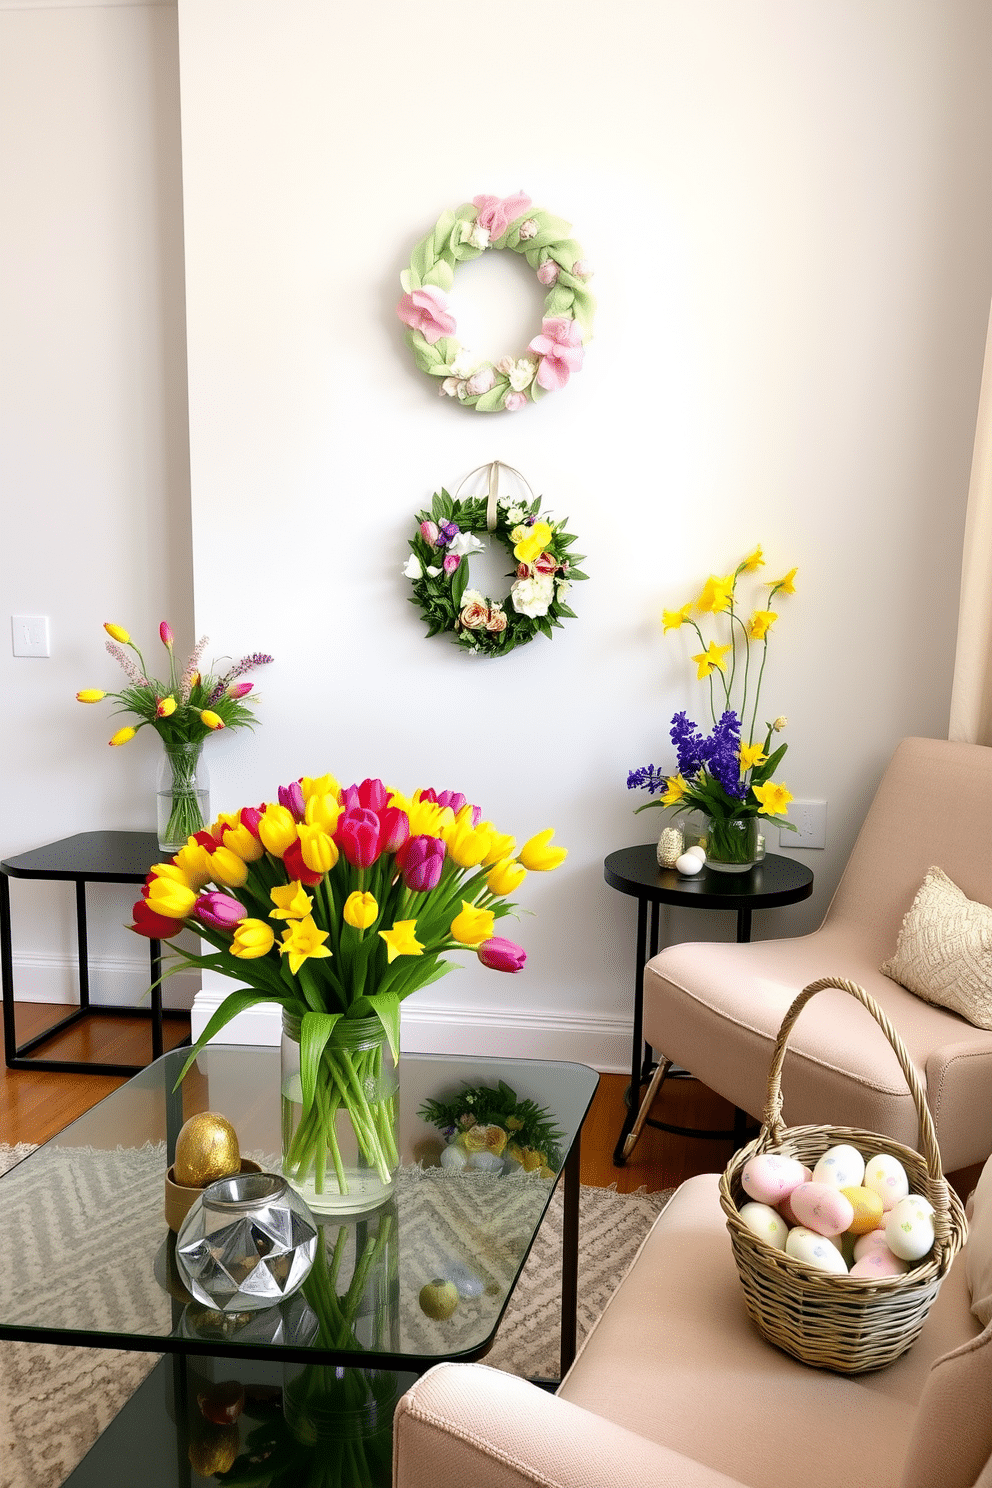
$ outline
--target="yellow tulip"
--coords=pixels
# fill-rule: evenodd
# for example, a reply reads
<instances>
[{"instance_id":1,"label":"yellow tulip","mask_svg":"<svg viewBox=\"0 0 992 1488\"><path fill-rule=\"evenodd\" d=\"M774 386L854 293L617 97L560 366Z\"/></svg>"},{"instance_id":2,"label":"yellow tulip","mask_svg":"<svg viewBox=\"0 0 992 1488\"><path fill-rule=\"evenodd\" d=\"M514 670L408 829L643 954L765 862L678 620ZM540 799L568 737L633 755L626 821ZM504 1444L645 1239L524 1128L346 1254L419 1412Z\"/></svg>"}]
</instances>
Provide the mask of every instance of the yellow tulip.
<instances>
[{"instance_id":1,"label":"yellow tulip","mask_svg":"<svg viewBox=\"0 0 992 1488\"><path fill-rule=\"evenodd\" d=\"M310 801L311 797L329 795L336 799L340 792L340 784L330 773L315 778L304 776L300 778L300 784L305 803Z\"/></svg>"},{"instance_id":2,"label":"yellow tulip","mask_svg":"<svg viewBox=\"0 0 992 1488\"><path fill-rule=\"evenodd\" d=\"M130 634L125 628L116 624L109 622L105 622L103 628L113 639L121 644L126 645L130 644Z\"/></svg>"},{"instance_id":3,"label":"yellow tulip","mask_svg":"<svg viewBox=\"0 0 992 1488\"><path fill-rule=\"evenodd\" d=\"M191 837L185 846L174 855L173 861L183 872L190 888L199 889L211 881L212 873L209 855L204 847Z\"/></svg>"},{"instance_id":4,"label":"yellow tulip","mask_svg":"<svg viewBox=\"0 0 992 1488\"><path fill-rule=\"evenodd\" d=\"M483 860L483 866L491 867L505 858L511 857L516 850L516 839L511 835L498 832L493 823L486 821L478 823L478 830L486 830L490 836L490 843L489 850Z\"/></svg>"},{"instance_id":5,"label":"yellow tulip","mask_svg":"<svg viewBox=\"0 0 992 1488\"><path fill-rule=\"evenodd\" d=\"M347 924L359 930L364 930L373 924L379 913L379 907L373 895L367 892L353 891L345 901L342 911L343 918Z\"/></svg>"},{"instance_id":6,"label":"yellow tulip","mask_svg":"<svg viewBox=\"0 0 992 1488\"><path fill-rule=\"evenodd\" d=\"M478 908L465 901L461 901L462 905L461 911L451 923L450 930L452 938L464 944L475 946L490 938L493 934L495 917L491 910Z\"/></svg>"},{"instance_id":7,"label":"yellow tulip","mask_svg":"<svg viewBox=\"0 0 992 1488\"><path fill-rule=\"evenodd\" d=\"M225 827L222 838L223 846L227 847L246 863L257 861L264 853L265 849L263 843L235 818L235 824Z\"/></svg>"},{"instance_id":8,"label":"yellow tulip","mask_svg":"<svg viewBox=\"0 0 992 1488\"><path fill-rule=\"evenodd\" d=\"M338 802L336 793L328 792L314 793L307 797L304 784L304 794L306 798L305 811L305 821L307 825L319 827L330 836L336 831L342 808Z\"/></svg>"},{"instance_id":9,"label":"yellow tulip","mask_svg":"<svg viewBox=\"0 0 992 1488\"><path fill-rule=\"evenodd\" d=\"M182 868L174 862L154 864L149 871L150 876L165 878L189 888L199 887L190 883Z\"/></svg>"},{"instance_id":10,"label":"yellow tulip","mask_svg":"<svg viewBox=\"0 0 992 1488\"><path fill-rule=\"evenodd\" d=\"M259 836L267 850L280 858L286 850L298 837L297 825L291 812L280 804L268 803L259 822Z\"/></svg>"},{"instance_id":11,"label":"yellow tulip","mask_svg":"<svg viewBox=\"0 0 992 1488\"><path fill-rule=\"evenodd\" d=\"M100 701L107 695L104 691L97 689L85 689L76 693L76 700L83 703L95 703Z\"/></svg>"},{"instance_id":12,"label":"yellow tulip","mask_svg":"<svg viewBox=\"0 0 992 1488\"><path fill-rule=\"evenodd\" d=\"M128 726L119 730L108 742L113 747L123 746L134 738L137 731L135 727Z\"/></svg>"},{"instance_id":13,"label":"yellow tulip","mask_svg":"<svg viewBox=\"0 0 992 1488\"><path fill-rule=\"evenodd\" d=\"M554 835L554 829L550 828L538 833L526 842L518 855L519 862L528 870L537 871L550 871L558 867L567 855L567 849L549 846L550 840Z\"/></svg>"},{"instance_id":14,"label":"yellow tulip","mask_svg":"<svg viewBox=\"0 0 992 1488\"><path fill-rule=\"evenodd\" d=\"M209 709L205 709L200 712L200 719L204 724L208 728L215 731L225 728L226 726L222 718L216 713Z\"/></svg>"},{"instance_id":15,"label":"yellow tulip","mask_svg":"<svg viewBox=\"0 0 992 1488\"><path fill-rule=\"evenodd\" d=\"M300 920L295 920L289 923L283 933L283 943L278 947L280 955L288 955L290 970L295 975L305 960L330 957L333 953L322 943L328 939L328 933L320 929L309 915Z\"/></svg>"},{"instance_id":16,"label":"yellow tulip","mask_svg":"<svg viewBox=\"0 0 992 1488\"><path fill-rule=\"evenodd\" d=\"M299 882L295 881L285 885L277 885L270 890L270 896L277 908L269 913L270 919L301 919L309 915L313 902L312 897L307 894Z\"/></svg>"},{"instance_id":17,"label":"yellow tulip","mask_svg":"<svg viewBox=\"0 0 992 1488\"><path fill-rule=\"evenodd\" d=\"M191 913L197 897L197 893L186 885L169 878L156 876L150 885L146 900L149 910L176 920L185 919Z\"/></svg>"},{"instance_id":18,"label":"yellow tulip","mask_svg":"<svg viewBox=\"0 0 992 1488\"><path fill-rule=\"evenodd\" d=\"M488 854L491 840L488 832L472 827L470 817L462 822L455 822L443 830L441 834L446 843L449 855L458 866L465 869L476 867L484 861Z\"/></svg>"},{"instance_id":19,"label":"yellow tulip","mask_svg":"<svg viewBox=\"0 0 992 1488\"><path fill-rule=\"evenodd\" d=\"M323 826L304 824L298 827L298 831L303 861L307 868L316 873L325 873L331 870L337 863L339 856L337 845Z\"/></svg>"},{"instance_id":20,"label":"yellow tulip","mask_svg":"<svg viewBox=\"0 0 992 1488\"><path fill-rule=\"evenodd\" d=\"M388 959L390 965L399 955L422 955L425 947L415 937L416 919L396 921L390 931L379 930L378 935L387 943Z\"/></svg>"},{"instance_id":21,"label":"yellow tulip","mask_svg":"<svg viewBox=\"0 0 992 1488\"><path fill-rule=\"evenodd\" d=\"M527 876L527 871L522 864L509 857L502 859L493 866L486 879L488 889L496 895L507 896L515 892Z\"/></svg>"},{"instance_id":22,"label":"yellow tulip","mask_svg":"<svg viewBox=\"0 0 992 1488\"><path fill-rule=\"evenodd\" d=\"M176 710L177 702L174 696L169 695L159 700L157 704L156 711L157 716L162 717L170 717Z\"/></svg>"},{"instance_id":23,"label":"yellow tulip","mask_svg":"<svg viewBox=\"0 0 992 1488\"><path fill-rule=\"evenodd\" d=\"M248 877L248 867L246 862L227 846L221 846L208 855L211 868L211 876L214 882L224 887L237 888L245 884Z\"/></svg>"},{"instance_id":24,"label":"yellow tulip","mask_svg":"<svg viewBox=\"0 0 992 1488\"><path fill-rule=\"evenodd\" d=\"M233 940L229 948L230 954L241 959L255 959L266 955L273 946L275 938L272 928L263 921L247 917L239 923L234 932Z\"/></svg>"},{"instance_id":25,"label":"yellow tulip","mask_svg":"<svg viewBox=\"0 0 992 1488\"><path fill-rule=\"evenodd\" d=\"M442 838L445 829L454 824L454 814L450 807L443 807L434 802L416 801L411 804L408 812L410 836L425 835Z\"/></svg>"}]
</instances>

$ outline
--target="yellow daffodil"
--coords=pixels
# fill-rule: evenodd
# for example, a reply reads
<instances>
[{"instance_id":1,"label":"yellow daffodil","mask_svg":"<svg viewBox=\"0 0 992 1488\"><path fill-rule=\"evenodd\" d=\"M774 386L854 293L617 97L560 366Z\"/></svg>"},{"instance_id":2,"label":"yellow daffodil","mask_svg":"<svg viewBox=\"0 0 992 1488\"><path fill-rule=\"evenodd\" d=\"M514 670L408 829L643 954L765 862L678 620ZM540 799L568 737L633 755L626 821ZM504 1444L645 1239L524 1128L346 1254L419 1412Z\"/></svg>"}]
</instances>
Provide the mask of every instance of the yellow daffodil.
<instances>
[{"instance_id":1,"label":"yellow daffodil","mask_svg":"<svg viewBox=\"0 0 992 1488\"><path fill-rule=\"evenodd\" d=\"M508 856L497 862L490 870L485 881L491 893L502 896L507 896L515 892L527 876L527 871L522 864Z\"/></svg>"},{"instance_id":2,"label":"yellow daffodil","mask_svg":"<svg viewBox=\"0 0 992 1488\"><path fill-rule=\"evenodd\" d=\"M463 899L461 911L451 923L450 930L452 938L464 944L475 946L490 938L493 934L495 920L492 910L478 908Z\"/></svg>"},{"instance_id":3,"label":"yellow daffodil","mask_svg":"<svg viewBox=\"0 0 992 1488\"><path fill-rule=\"evenodd\" d=\"M667 778L665 792L660 799L662 807L672 806L684 799L688 786L682 775L678 773L673 776Z\"/></svg>"},{"instance_id":4,"label":"yellow daffodil","mask_svg":"<svg viewBox=\"0 0 992 1488\"><path fill-rule=\"evenodd\" d=\"M731 644L719 645L711 640L706 651L692 656L692 660L697 663L697 679L703 679L709 676L716 669L725 671L724 656L733 649Z\"/></svg>"},{"instance_id":5,"label":"yellow daffodil","mask_svg":"<svg viewBox=\"0 0 992 1488\"><path fill-rule=\"evenodd\" d=\"M785 785L770 782L766 784L754 786L752 792L761 805L761 814L770 815L787 814L788 803L794 799L791 793Z\"/></svg>"},{"instance_id":6,"label":"yellow daffodil","mask_svg":"<svg viewBox=\"0 0 992 1488\"><path fill-rule=\"evenodd\" d=\"M448 852L455 863L461 868L468 869L476 867L483 863L490 851L490 833L472 826L470 816L467 820L455 821L443 829L441 834L447 846Z\"/></svg>"},{"instance_id":7,"label":"yellow daffodil","mask_svg":"<svg viewBox=\"0 0 992 1488\"><path fill-rule=\"evenodd\" d=\"M228 846L221 846L209 855L212 879L216 883L227 888L239 888L246 883L248 876L248 864Z\"/></svg>"},{"instance_id":8,"label":"yellow daffodil","mask_svg":"<svg viewBox=\"0 0 992 1488\"><path fill-rule=\"evenodd\" d=\"M156 710L157 717L169 717L176 711L177 703L175 696L169 695L158 700Z\"/></svg>"},{"instance_id":9,"label":"yellow daffodil","mask_svg":"<svg viewBox=\"0 0 992 1488\"><path fill-rule=\"evenodd\" d=\"M332 837L319 825L301 824L298 829L302 858L306 867L315 873L325 873L331 870L337 863L339 856L338 848Z\"/></svg>"},{"instance_id":10,"label":"yellow daffodil","mask_svg":"<svg viewBox=\"0 0 992 1488\"><path fill-rule=\"evenodd\" d=\"M692 606L690 602L675 610L663 610L662 619L664 633L679 628L690 620Z\"/></svg>"},{"instance_id":11,"label":"yellow daffodil","mask_svg":"<svg viewBox=\"0 0 992 1488\"><path fill-rule=\"evenodd\" d=\"M186 846L180 849L174 856L173 862L182 870L189 885L195 889L201 888L211 880L212 874L209 856L205 848L191 837Z\"/></svg>"},{"instance_id":12,"label":"yellow daffodil","mask_svg":"<svg viewBox=\"0 0 992 1488\"><path fill-rule=\"evenodd\" d=\"M306 893L301 883L296 880L287 884L274 886L270 891L270 896L277 909L269 912L269 918L290 920L301 919L309 915L313 904L312 897Z\"/></svg>"},{"instance_id":13,"label":"yellow daffodil","mask_svg":"<svg viewBox=\"0 0 992 1488\"><path fill-rule=\"evenodd\" d=\"M746 573L756 572L759 567L764 566L765 562L761 545L759 544L742 560L740 571Z\"/></svg>"},{"instance_id":14,"label":"yellow daffodil","mask_svg":"<svg viewBox=\"0 0 992 1488\"><path fill-rule=\"evenodd\" d=\"M311 916L308 915L302 919L291 921L284 930L282 944L278 947L280 955L287 955L291 972L295 975L305 960L331 957L332 952L322 943L328 939L328 932L320 930Z\"/></svg>"},{"instance_id":15,"label":"yellow daffodil","mask_svg":"<svg viewBox=\"0 0 992 1488\"><path fill-rule=\"evenodd\" d=\"M759 641L765 639L769 630L778 617L777 613L769 610L757 610L752 613L747 626L747 634L749 639Z\"/></svg>"},{"instance_id":16,"label":"yellow daffodil","mask_svg":"<svg viewBox=\"0 0 992 1488\"><path fill-rule=\"evenodd\" d=\"M241 959L256 959L266 955L273 946L275 937L272 928L260 919L247 918L238 923L235 929L232 943L229 948L230 954Z\"/></svg>"},{"instance_id":17,"label":"yellow daffodil","mask_svg":"<svg viewBox=\"0 0 992 1488\"><path fill-rule=\"evenodd\" d=\"M126 744L134 738L137 731L136 727L127 726L120 729L108 742L113 747L118 747Z\"/></svg>"},{"instance_id":18,"label":"yellow daffodil","mask_svg":"<svg viewBox=\"0 0 992 1488\"><path fill-rule=\"evenodd\" d=\"M702 613L721 613L729 607L733 600L734 574L721 577L712 575L707 579L702 592L696 603L698 610Z\"/></svg>"},{"instance_id":19,"label":"yellow daffodil","mask_svg":"<svg viewBox=\"0 0 992 1488\"><path fill-rule=\"evenodd\" d=\"M518 561L529 564L534 562L545 549L552 538L553 532L551 525L543 521L538 521L528 528L524 527L525 537L515 540L513 555ZM521 529L514 529L515 533Z\"/></svg>"},{"instance_id":20,"label":"yellow daffodil","mask_svg":"<svg viewBox=\"0 0 992 1488\"><path fill-rule=\"evenodd\" d=\"M184 919L191 913L197 897L196 892L184 884L167 877L156 876L149 886L146 900L149 910L176 920Z\"/></svg>"},{"instance_id":21,"label":"yellow daffodil","mask_svg":"<svg viewBox=\"0 0 992 1488\"><path fill-rule=\"evenodd\" d=\"M307 798L304 787L305 803L305 823L310 826L319 827L329 835L333 835L337 828L342 809L335 792L314 792Z\"/></svg>"},{"instance_id":22,"label":"yellow daffodil","mask_svg":"<svg viewBox=\"0 0 992 1488\"><path fill-rule=\"evenodd\" d=\"M314 778L304 776L300 778L300 784L305 803L310 801L311 797L329 795L336 800L340 792L339 782L330 773Z\"/></svg>"},{"instance_id":23,"label":"yellow daffodil","mask_svg":"<svg viewBox=\"0 0 992 1488\"><path fill-rule=\"evenodd\" d=\"M740 751L740 772L743 776L750 769L765 762L768 758L760 744L742 744Z\"/></svg>"},{"instance_id":24,"label":"yellow daffodil","mask_svg":"<svg viewBox=\"0 0 992 1488\"><path fill-rule=\"evenodd\" d=\"M281 857L287 849L298 837L297 825L291 812L282 805L269 803L260 819L258 828L260 837L266 849L276 856Z\"/></svg>"},{"instance_id":25,"label":"yellow daffodil","mask_svg":"<svg viewBox=\"0 0 992 1488\"><path fill-rule=\"evenodd\" d=\"M348 896L343 906L342 913L345 923L359 930L364 930L374 923L379 913L378 903L371 893L355 891Z\"/></svg>"},{"instance_id":26,"label":"yellow daffodil","mask_svg":"<svg viewBox=\"0 0 992 1488\"><path fill-rule=\"evenodd\" d=\"M107 695L104 691L97 689L85 689L76 693L76 700L83 703L92 704L100 701Z\"/></svg>"},{"instance_id":27,"label":"yellow daffodil","mask_svg":"<svg viewBox=\"0 0 992 1488\"><path fill-rule=\"evenodd\" d=\"M536 834L525 843L518 855L519 862L529 871L550 871L558 867L564 860L567 855L567 849L559 847L551 847L550 842L555 833L553 827Z\"/></svg>"},{"instance_id":28,"label":"yellow daffodil","mask_svg":"<svg viewBox=\"0 0 992 1488\"><path fill-rule=\"evenodd\" d=\"M130 644L130 634L125 628L116 624L109 622L105 622L103 627L108 634L116 641L121 644L126 645Z\"/></svg>"},{"instance_id":29,"label":"yellow daffodil","mask_svg":"<svg viewBox=\"0 0 992 1488\"><path fill-rule=\"evenodd\" d=\"M200 719L206 727L214 731L223 730L226 726L223 719L216 713L209 709L205 709L200 712Z\"/></svg>"},{"instance_id":30,"label":"yellow daffodil","mask_svg":"<svg viewBox=\"0 0 992 1488\"><path fill-rule=\"evenodd\" d=\"M779 591L786 594L795 594L794 580L798 571L798 567L793 567L785 576L778 580L770 582L770 588L772 593Z\"/></svg>"},{"instance_id":31,"label":"yellow daffodil","mask_svg":"<svg viewBox=\"0 0 992 1488\"><path fill-rule=\"evenodd\" d=\"M387 943L388 960L390 964L400 955L421 956L425 948L415 937L416 919L397 921L389 931L379 930L378 935Z\"/></svg>"}]
</instances>

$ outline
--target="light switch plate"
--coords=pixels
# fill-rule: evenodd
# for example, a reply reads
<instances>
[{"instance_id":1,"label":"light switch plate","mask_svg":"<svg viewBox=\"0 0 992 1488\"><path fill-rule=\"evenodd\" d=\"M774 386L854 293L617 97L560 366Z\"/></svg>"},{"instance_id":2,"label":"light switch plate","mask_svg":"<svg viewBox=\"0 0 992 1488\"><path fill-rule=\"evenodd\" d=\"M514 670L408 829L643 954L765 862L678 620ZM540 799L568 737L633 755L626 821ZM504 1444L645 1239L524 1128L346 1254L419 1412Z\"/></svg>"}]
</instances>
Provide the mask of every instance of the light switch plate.
<instances>
[{"instance_id":1,"label":"light switch plate","mask_svg":"<svg viewBox=\"0 0 992 1488\"><path fill-rule=\"evenodd\" d=\"M13 656L30 657L50 657L49 621L47 616L11 616Z\"/></svg>"},{"instance_id":2,"label":"light switch plate","mask_svg":"<svg viewBox=\"0 0 992 1488\"><path fill-rule=\"evenodd\" d=\"M806 849L825 849L827 805L826 801L796 801L789 802L788 819L798 829L794 832L780 831L780 839L783 846Z\"/></svg>"}]
</instances>

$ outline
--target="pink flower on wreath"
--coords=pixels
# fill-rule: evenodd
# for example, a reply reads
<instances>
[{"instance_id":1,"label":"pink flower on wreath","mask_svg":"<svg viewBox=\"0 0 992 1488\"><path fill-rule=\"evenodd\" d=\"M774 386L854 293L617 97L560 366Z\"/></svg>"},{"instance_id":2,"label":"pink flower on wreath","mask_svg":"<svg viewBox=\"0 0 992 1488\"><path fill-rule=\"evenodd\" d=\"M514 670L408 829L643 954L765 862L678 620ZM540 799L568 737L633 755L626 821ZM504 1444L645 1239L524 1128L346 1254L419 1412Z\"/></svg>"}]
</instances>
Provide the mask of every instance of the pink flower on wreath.
<instances>
[{"instance_id":1,"label":"pink flower on wreath","mask_svg":"<svg viewBox=\"0 0 992 1488\"><path fill-rule=\"evenodd\" d=\"M480 396L491 390L495 383L495 374L492 367L486 366L477 371L466 383L466 392L468 396Z\"/></svg>"},{"instance_id":2,"label":"pink flower on wreath","mask_svg":"<svg viewBox=\"0 0 992 1488\"><path fill-rule=\"evenodd\" d=\"M516 195L501 199L495 196L481 195L473 198L473 205L478 208L477 225L488 229L491 241L503 236L511 222L522 215L532 205L531 198L521 191Z\"/></svg>"},{"instance_id":3,"label":"pink flower on wreath","mask_svg":"<svg viewBox=\"0 0 992 1488\"><path fill-rule=\"evenodd\" d=\"M563 316L546 318L542 321L542 332L529 343L528 349L538 354L540 359L535 381L546 390L559 390L566 385L572 372L578 372L582 367L584 355L581 328L575 320Z\"/></svg>"},{"instance_id":4,"label":"pink flower on wreath","mask_svg":"<svg viewBox=\"0 0 992 1488\"><path fill-rule=\"evenodd\" d=\"M455 319L448 310L447 294L435 286L426 285L404 295L397 307L397 314L404 323L422 334L425 340L432 345L442 338L454 334L456 327Z\"/></svg>"},{"instance_id":5,"label":"pink flower on wreath","mask_svg":"<svg viewBox=\"0 0 992 1488\"><path fill-rule=\"evenodd\" d=\"M559 276L561 266L554 260L549 258L537 269L537 277L542 286L549 287L555 284Z\"/></svg>"},{"instance_id":6,"label":"pink flower on wreath","mask_svg":"<svg viewBox=\"0 0 992 1488\"><path fill-rule=\"evenodd\" d=\"M525 393L512 391L506 394L503 403L503 407L508 411L518 411L524 407L528 401Z\"/></svg>"}]
</instances>

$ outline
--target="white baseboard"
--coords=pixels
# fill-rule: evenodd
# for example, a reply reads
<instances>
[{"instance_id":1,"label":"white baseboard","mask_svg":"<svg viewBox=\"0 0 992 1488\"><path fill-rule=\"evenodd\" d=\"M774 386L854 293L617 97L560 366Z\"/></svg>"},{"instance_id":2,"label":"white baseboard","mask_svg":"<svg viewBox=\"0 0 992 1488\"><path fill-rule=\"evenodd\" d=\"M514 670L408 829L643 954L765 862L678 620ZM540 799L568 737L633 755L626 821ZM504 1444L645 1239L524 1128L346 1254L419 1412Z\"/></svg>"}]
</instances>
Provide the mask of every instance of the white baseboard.
<instances>
[{"instance_id":1,"label":"white baseboard","mask_svg":"<svg viewBox=\"0 0 992 1488\"><path fill-rule=\"evenodd\" d=\"M552 1010L529 1010L525 1013L450 1007L422 1002L416 996L404 1004L402 1012L402 1048L409 1052L566 1061L585 1064L601 1072L622 1073L630 1068L631 1024L609 1015L563 1013ZM218 1042L270 1045L279 1044L281 1029L281 1007L266 1002L240 1014L225 1027ZM197 993L191 1014L193 1039L198 1038L227 992L212 988Z\"/></svg>"},{"instance_id":2,"label":"white baseboard","mask_svg":"<svg viewBox=\"0 0 992 1488\"><path fill-rule=\"evenodd\" d=\"M27 953L18 953L12 963L15 1001L69 1004L78 1003L78 973L75 958ZM150 965L148 959L88 957L90 1003L116 1006L149 1006ZM190 1009L201 984L198 973L191 971L170 976L163 985L163 1007L177 1009Z\"/></svg>"}]
</instances>

